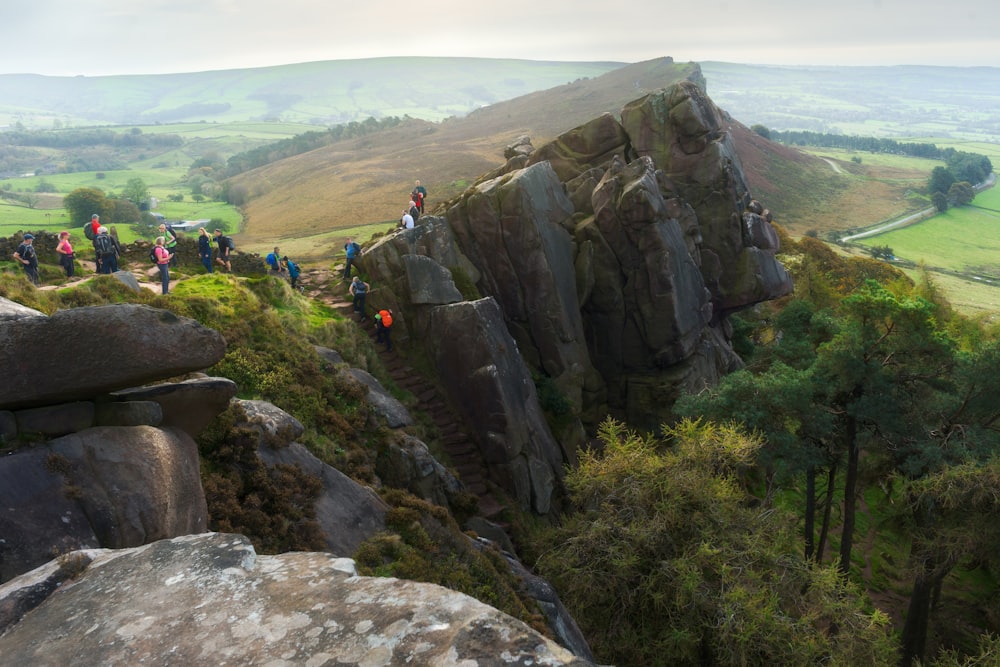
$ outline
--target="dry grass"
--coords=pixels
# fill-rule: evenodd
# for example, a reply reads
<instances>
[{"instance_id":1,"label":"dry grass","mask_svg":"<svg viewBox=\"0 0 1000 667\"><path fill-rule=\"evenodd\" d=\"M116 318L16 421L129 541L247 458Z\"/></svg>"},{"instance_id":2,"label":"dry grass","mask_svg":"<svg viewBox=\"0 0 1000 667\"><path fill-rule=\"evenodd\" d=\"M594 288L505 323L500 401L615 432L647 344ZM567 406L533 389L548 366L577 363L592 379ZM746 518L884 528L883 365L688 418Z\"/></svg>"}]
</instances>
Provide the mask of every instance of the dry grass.
<instances>
[{"instance_id":1,"label":"dry grass","mask_svg":"<svg viewBox=\"0 0 1000 667\"><path fill-rule=\"evenodd\" d=\"M616 70L598 78L579 81L477 110L469 116L436 124L414 119L382 133L342 142L248 172L236 180L247 186L252 198L245 210L247 223L240 237L240 249L267 253L276 242L291 255L306 261L326 260L341 253L347 235L367 239L372 231L382 231L398 220L416 178L428 188L428 212L442 211L441 205L459 195L480 176L504 163L503 149L520 136L528 135L536 147L568 130L607 112L617 115L626 103L690 76L692 67L660 60L641 63ZM914 183L928 175L890 166L838 161L839 174L826 161L793 148L770 142L733 120L731 129L752 194L771 210L776 220L796 236L811 231L841 230L871 224L915 208L906 198Z\"/></svg>"}]
</instances>

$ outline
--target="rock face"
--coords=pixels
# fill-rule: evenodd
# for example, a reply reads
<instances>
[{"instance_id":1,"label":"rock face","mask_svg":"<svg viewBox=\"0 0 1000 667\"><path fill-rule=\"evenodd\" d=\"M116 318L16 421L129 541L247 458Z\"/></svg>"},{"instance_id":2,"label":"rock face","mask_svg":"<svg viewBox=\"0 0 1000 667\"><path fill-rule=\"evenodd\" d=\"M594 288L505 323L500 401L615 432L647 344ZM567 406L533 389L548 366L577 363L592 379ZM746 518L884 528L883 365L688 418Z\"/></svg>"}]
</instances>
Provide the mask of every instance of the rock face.
<instances>
[{"instance_id":1,"label":"rock face","mask_svg":"<svg viewBox=\"0 0 1000 667\"><path fill-rule=\"evenodd\" d=\"M0 368L6 369L5 382L0 383L0 409L9 409L86 399L102 393L126 388L209 367L222 359L227 345L220 334L190 319L177 317L168 311L139 305L107 305L59 311L49 317L29 317L11 321L0 321Z\"/></svg>"},{"instance_id":2,"label":"rock face","mask_svg":"<svg viewBox=\"0 0 1000 667\"><path fill-rule=\"evenodd\" d=\"M47 566L0 587L0 621L9 625L0 629L0 651L7 664L40 665L175 664L421 665L590 665L519 622L467 596L428 584L355 576L353 561L315 553L289 553L277 556L257 556L247 540L237 535L208 534L170 539L130 550L80 552ZM55 591L55 582L67 579L66 563L75 564L77 575Z\"/></svg>"},{"instance_id":3,"label":"rock face","mask_svg":"<svg viewBox=\"0 0 1000 667\"><path fill-rule=\"evenodd\" d=\"M159 539L207 530L207 508L201 485L197 447L189 435L179 430L163 430L147 426L129 427L101 427L89 429L0 457L0 582L49 561L54 555L82 548L135 546Z\"/></svg>"},{"instance_id":4,"label":"rock face","mask_svg":"<svg viewBox=\"0 0 1000 667\"><path fill-rule=\"evenodd\" d=\"M777 236L763 207L752 199L728 130L734 122L714 106L698 84L689 80L627 104L618 119L608 113L534 150L524 137L507 148L508 162L449 204L445 218L422 218L415 229L391 233L366 250L360 262L367 276L380 285L377 298L395 309L395 339L422 346L436 363L454 404L478 430L480 449L490 466L491 479L537 511L544 511L547 488L557 489L562 466L571 463L582 434L610 413L639 428L657 429L680 393L712 384L743 364L729 344L728 314L792 291L791 277L775 258ZM549 434L534 392L487 391L473 400L488 385L511 388L532 380L531 370L555 387L579 421L563 428L558 441ZM500 310L470 305L473 291L491 300ZM499 361L516 351L528 366ZM515 344L503 340L495 331L500 320ZM511 396L535 406L511 411ZM451 282L469 301L455 301ZM505 413L512 423L497 427ZM523 431L534 444L525 448Z\"/></svg>"}]
</instances>

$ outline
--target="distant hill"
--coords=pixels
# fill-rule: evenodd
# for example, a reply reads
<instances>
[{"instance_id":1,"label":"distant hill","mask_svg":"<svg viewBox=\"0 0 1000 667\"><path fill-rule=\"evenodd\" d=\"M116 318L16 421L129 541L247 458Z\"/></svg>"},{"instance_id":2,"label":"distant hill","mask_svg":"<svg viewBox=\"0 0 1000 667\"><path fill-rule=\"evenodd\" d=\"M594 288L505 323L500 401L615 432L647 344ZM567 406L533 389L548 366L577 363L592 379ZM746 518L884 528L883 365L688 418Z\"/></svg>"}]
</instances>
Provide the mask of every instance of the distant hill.
<instances>
[{"instance_id":1,"label":"distant hill","mask_svg":"<svg viewBox=\"0 0 1000 667\"><path fill-rule=\"evenodd\" d=\"M0 127L19 122L29 129L101 124L134 125L202 121L225 122L255 120L276 120L327 125L395 115L434 120L460 115L489 104L588 77L600 76L625 64L612 62L555 62L506 59L408 57L328 61L248 69L178 74L87 77L56 77L20 74L0 75Z\"/></svg>"},{"instance_id":2,"label":"distant hill","mask_svg":"<svg viewBox=\"0 0 1000 667\"><path fill-rule=\"evenodd\" d=\"M479 177L504 163L503 148L524 134L537 146L604 113L618 114L626 103L686 78L704 83L703 70L697 65L663 58L621 67L600 77L578 81L491 105L459 118L435 124L415 120L382 133L341 142L247 172L234 180L252 195L245 209L248 223L243 231L242 246L263 249L279 239L284 247L297 239L296 255L330 256L342 247L344 238L331 232L380 221L396 221L416 178L429 188L429 211L461 193ZM765 139L734 119L731 128L752 192L773 212L777 221L795 233L855 226L858 201L865 201L866 211L878 219L900 212L904 190L911 185L897 173L892 178L866 177L874 167L852 163L843 165L840 174L823 160Z\"/></svg>"},{"instance_id":3,"label":"distant hill","mask_svg":"<svg viewBox=\"0 0 1000 667\"><path fill-rule=\"evenodd\" d=\"M714 101L746 125L761 124L777 130L807 130L828 133L884 137L945 137L979 141L1000 142L1000 67L875 66L861 67L776 66L752 65L702 61L701 67L708 84L707 91Z\"/></svg>"}]
</instances>

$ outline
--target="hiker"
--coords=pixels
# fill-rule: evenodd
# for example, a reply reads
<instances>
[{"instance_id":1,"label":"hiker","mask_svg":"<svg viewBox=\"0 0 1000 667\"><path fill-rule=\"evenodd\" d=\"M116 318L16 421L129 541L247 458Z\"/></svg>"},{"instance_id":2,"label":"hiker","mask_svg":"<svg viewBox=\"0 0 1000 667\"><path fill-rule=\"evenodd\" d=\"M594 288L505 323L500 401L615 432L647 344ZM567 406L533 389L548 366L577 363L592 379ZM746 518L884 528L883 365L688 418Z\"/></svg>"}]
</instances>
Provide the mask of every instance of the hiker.
<instances>
[{"instance_id":1,"label":"hiker","mask_svg":"<svg viewBox=\"0 0 1000 667\"><path fill-rule=\"evenodd\" d=\"M265 259L266 262L270 268L272 273L279 274L285 271L285 268L282 263L282 259L280 254L279 247L274 247L272 252L267 255Z\"/></svg>"},{"instance_id":2,"label":"hiker","mask_svg":"<svg viewBox=\"0 0 1000 667\"><path fill-rule=\"evenodd\" d=\"M285 255L281 260L287 268L288 275L290 279L292 290L297 288L297 281L300 274L300 269L298 265L293 262ZM301 292L303 288L298 288Z\"/></svg>"},{"instance_id":3,"label":"hiker","mask_svg":"<svg viewBox=\"0 0 1000 667\"><path fill-rule=\"evenodd\" d=\"M218 256L215 260L225 267L227 272L231 272L230 252L233 248L234 244L231 238L223 234L221 229L215 228L214 233L215 239L218 246Z\"/></svg>"},{"instance_id":4,"label":"hiker","mask_svg":"<svg viewBox=\"0 0 1000 667\"><path fill-rule=\"evenodd\" d=\"M93 243L99 232L100 226L100 216L96 213L92 215L90 222L84 224L84 234L87 240ZM100 259L95 251L95 272L99 272L100 268Z\"/></svg>"},{"instance_id":5,"label":"hiker","mask_svg":"<svg viewBox=\"0 0 1000 667\"><path fill-rule=\"evenodd\" d=\"M72 246L70 242L70 234L67 230L59 233L59 242L56 247L56 251L59 256L59 262L66 274L67 278L73 277L74 273L74 255Z\"/></svg>"},{"instance_id":6,"label":"hiker","mask_svg":"<svg viewBox=\"0 0 1000 667\"><path fill-rule=\"evenodd\" d=\"M22 243L18 245L17 249L13 254L13 258L21 263L28 278L33 285L37 286L39 283L38 264L37 255L33 246L33 242L34 236L27 232L23 237Z\"/></svg>"},{"instance_id":7,"label":"hiker","mask_svg":"<svg viewBox=\"0 0 1000 667\"><path fill-rule=\"evenodd\" d=\"M361 249L359 245L350 237L349 237L344 247L346 256L344 273L343 278L345 281L350 280L353 261L360 255Z\"/></svg>"},{"instance_id":8,"label":"hiker","mask_svg":"<svg viewBox=\"0 0 1000 667\"><path fill-rule=\"evenodd\" d=\"M206 229L202 227L199 228L198 247L199 256L208 273L214 273L213 266L212 257L211 240Z\"/></svg>"},{"instance_id":9,"label":"hiker","mask_svg":"<svg viewBox=\"0 0 1000 667\"><path fill-rule=\"evenodd\" d=\"M176 248L178 241L177 235L171 226L164 223L159 224L159 230L165 240L164 247L171 255L170 266L176 268L177 264L176 255Z\"/></svg>"},{"instance_id":10,"label":"hiker","mask_svg":"<svg viewBox=\"0 0 1000 667\"><path fill-rule=\"evenodd\" d=\"M121 249L116 239L111 237L106 226L100 226L93 243L98 260L98 273L103 274L110 274L118 271L118 259L121 253Z\"/></svg>"},{"instance_id":11,"label":"hiker","mask_svg":"<svg viewBox=\"0 0 1000 667\"><path fill-rule=\"evenodd\" d=\"M156 237L154 250L157 260L157 266L160 272L162 290L161 293L165 295L169 293L169 283L170 279L169 268L170 261L173 255L166 247L166 241L164 236Z\"/></svg>"},{"instance_id":12,"label":"hiker","mask_svg":"<svg viewBox=\"0 0 1000 667\"><path fill-rule=\"evenodd\" d=\"M352 283L349 288L349 292L353 297L353 306L354 312L359 312L361 315L360 322L366 321L365 301L367 292L370 290L370 285L362 280L358 276L354 276Z\"/></svg>"},{"instance_id":13,"label":"hiker","mask_svg":"<svg viewBox=\"0 0 1000 667\"><path fill-rule=\"evenodd\" d=\"M386 345L386 351L392 351L392 345L390 335L393 321L392 319L391 310L384 309L375 314L375 325L377 334L376 339L376 343L380 343L384 341Z\"/></svg>"},{"instance_id":14,"label":"hiker","mask_svg":"<svg viewBox=\"0 0 1000 667\"><path fill-rule=\"evenodd\" d=\"M402 211L402 216L400 220L400 227L406 229L414 229L414 219L407 210Z\"/></svg>"},{"instance_id":15,"label":"hiker","mask_svg":"<svg viewBox=\"0 0 1000 667\"><path fill-rule=\"evenodd\" d=\"M420 214L424 214L424 205L427 193L426 188L422 186L420 180L415 180L415 186L411 194L414 200L418 204Z\"/></svg>"},{"instance_id":16,"label":"hiker","mask_svg":"<svg viewBox=\"0 0 1000 667\"><path fill-rule=\"evenodd\" d=\"M407 212L413 218L414 224L419 218L420 214L420 210L416 202L411 198L408 204Z\"/></svg>"}]
</instances>

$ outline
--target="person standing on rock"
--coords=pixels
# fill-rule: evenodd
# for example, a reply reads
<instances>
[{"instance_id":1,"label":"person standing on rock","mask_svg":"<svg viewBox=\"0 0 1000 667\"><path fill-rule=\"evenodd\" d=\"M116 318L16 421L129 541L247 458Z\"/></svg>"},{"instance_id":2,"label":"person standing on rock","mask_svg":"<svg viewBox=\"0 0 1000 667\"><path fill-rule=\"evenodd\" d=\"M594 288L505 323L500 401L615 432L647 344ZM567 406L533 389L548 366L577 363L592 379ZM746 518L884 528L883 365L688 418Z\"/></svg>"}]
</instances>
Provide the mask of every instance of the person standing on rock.
<instances>
[{"instance_id":1,"label":"person standing on rock","mask_svg":"<svg viewBox=\"0 0 1000 667\"><path fill-rule=\"evenodd\" d=\"M211 240L206 229L203 227L199 228L198 245L198 250L199 256L208 273L213 273L212 251L211 246Z\"/></svg>"},{"instance_id":2,"label":"person standing on rock","mask_svg":"<svg viewBox=\"0 0 1000 667\"><path fill-rule=\"evenodd\" d=\"M59 233L59 242L55 250L59 256L60 265L64 268L67 278L73 277L74 273L74 254L72 246L70 242L70 234L67 230Z\"/></svg>"},{"instance_id":3,"label":"person standing on rock","mask_svg":"<svg viewBox=\"0 0 1000 667\"><path fill-rule=\"evenodd\" d=\"M424 205L427 194L426 188L421 185L421 180L416 180L414 188L411 195L418 206L420 214L424 214Z\"/></svg>"},{"instance_id":4,"label":"person standing on rock","mask_svg":"<svg viewBox=\"0 0 1000 667\"><path fill-rule=\"evenodd\" d=\"M21 263L28 278L33 285L37 286L39 283L38 264L37 255L33 246L33 242L34 236L27 232L23 237L22 243L17 248L12 257L17 261Z\"/></svg>"},{"instance_id":5,"label":"person standing on rock","mask_svg":"<svg viewBox=\"0 0 1000 667\"><path fill-rule=\"evenodd\" d=\"M166 242L164 236L156 237L154 250L157 258L157 266L160 272L161 282L161 293L165 295L169 293L169 284L170 278L169 269L169 265L173 255L165 246Z\"/></svg>"},{"instance_id":6,"label":"person standing on rock","mask_svg":"<svg viewBox=\"0 0 1000 667\"><path fill-rule=\"evenodd\" d=\"M391 328L393 323L391 310L385 309L381 309L375 316L375 325L377 334L376 339L376 343L385 342L387 352L392 351L391 334Z\"/></svg>"},{"instance_id":7,"label":"person standing on rock","mask_svg":"<svg viewBox=\"0 0 1000 667\"><path fill-rule=\"evenodd\" d=\"M361 246L355 242L353 238L349 237L344 247L346 257L343 278L346 281L351 279L351 275L352 265L355 259L361 254Z\"/></svg>"},{"instance_id":8,"label":"person standing on rock","mask_svg":"<svg viewBox=\"0 0 1000 667\"><path fill-rule=\"evenodd\" d=\"M361 314L360 322L366 321L366 312L365 305L366 295L370 288L369 284L361 280L359 276L354 276L352 283L349 289L349 293L353 296L353 305L354 311Z\"/></svg>"}]
</instances>

